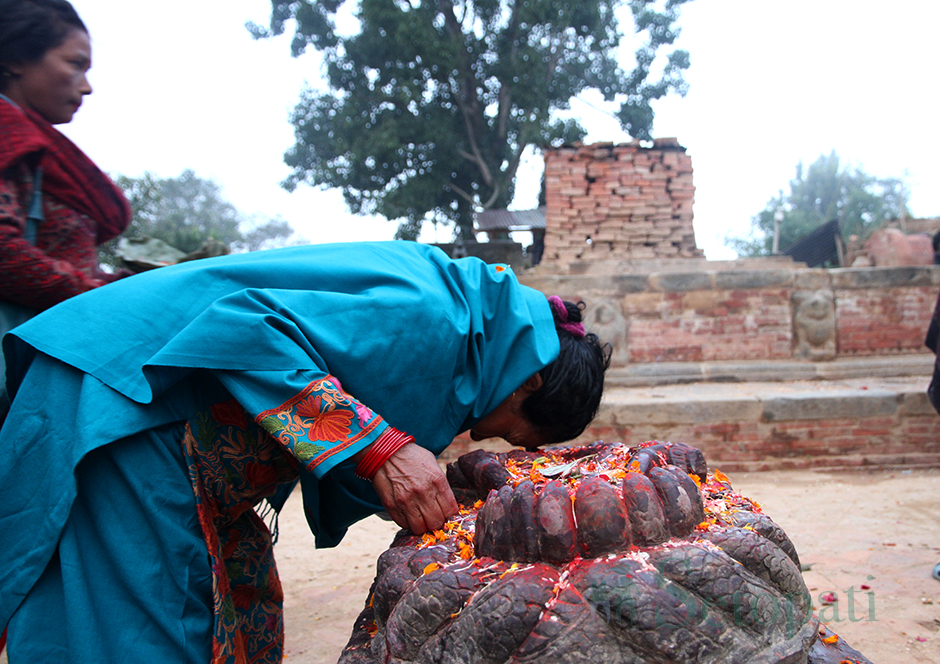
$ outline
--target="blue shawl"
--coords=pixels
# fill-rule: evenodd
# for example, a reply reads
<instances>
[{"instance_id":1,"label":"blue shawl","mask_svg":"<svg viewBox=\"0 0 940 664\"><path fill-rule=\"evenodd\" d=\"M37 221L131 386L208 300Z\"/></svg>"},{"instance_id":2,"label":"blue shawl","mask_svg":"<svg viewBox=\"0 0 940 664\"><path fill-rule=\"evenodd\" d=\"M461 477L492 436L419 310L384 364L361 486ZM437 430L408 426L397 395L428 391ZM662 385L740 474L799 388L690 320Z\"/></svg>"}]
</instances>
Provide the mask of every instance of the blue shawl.
<instances>
[{"instance_id":1,"label":"blue shawl","mask_svg":"<svg viewBox=\"0 0 940 664\"><path fill-rule=\"evenodd\" d=\"M23 325L3 341L12 356L9 382L12 394L36 350L83 371L139 405L156 402L195 370L271 371L300 370L339 377L345 390L436 454L443 450L457 433L467 430L558 354L558 341L545 295L519 284L510 270L471 258L452 260L436 247L406 242L306 246L227 256L182 264L137 275L73 298Z\"/></svg>"},{"instance_id":2,"label":"blue shawl","mask_svg":"<svg viewBox=\"0 0 940 664\"><path fill-rule=\"evenodd\" d=\"M0 590L25 593L51 556L76 494L74 469L89 451L128 436L190 417L199 409L234 394L252 416L282 404L307 382L335 375L349 394L436 454L490 412L528 378L557 357L558 341L546 296L519 284L510 270L471 258L452 260L436 248L406 241L297 247L196 261L137 275L72 298L39 315L4 338L10 394L17 395L0 435L0 540L13 567L0 571ZM349 524L381 508L370 484L352 476L351 448L338 453L315 473L300 472L306 511L319 547L337 545ZM56 366L46 359L27 372L39 353L75 369L42 375L38 367Z\"/></svg>"}]
</instances>

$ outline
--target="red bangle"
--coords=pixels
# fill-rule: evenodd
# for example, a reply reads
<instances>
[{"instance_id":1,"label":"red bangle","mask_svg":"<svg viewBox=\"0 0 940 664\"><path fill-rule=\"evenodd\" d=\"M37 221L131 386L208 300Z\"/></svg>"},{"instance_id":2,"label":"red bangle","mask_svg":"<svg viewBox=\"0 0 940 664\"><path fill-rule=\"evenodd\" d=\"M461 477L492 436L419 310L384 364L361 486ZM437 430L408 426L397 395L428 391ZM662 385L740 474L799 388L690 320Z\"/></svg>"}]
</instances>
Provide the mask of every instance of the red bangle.
<instances>
[{"instance_id":1,"label":"red bangle","mask_svg":"<svg viewBox=\"0 0 940 664\"><path fill-rule=\"evenodd\" d=\"M357 477L370 481L382 465L403 446L415 441L414 437L389 426L371 446L366 454L358 464L354 472Z\"/></svg>"}]
</instances>

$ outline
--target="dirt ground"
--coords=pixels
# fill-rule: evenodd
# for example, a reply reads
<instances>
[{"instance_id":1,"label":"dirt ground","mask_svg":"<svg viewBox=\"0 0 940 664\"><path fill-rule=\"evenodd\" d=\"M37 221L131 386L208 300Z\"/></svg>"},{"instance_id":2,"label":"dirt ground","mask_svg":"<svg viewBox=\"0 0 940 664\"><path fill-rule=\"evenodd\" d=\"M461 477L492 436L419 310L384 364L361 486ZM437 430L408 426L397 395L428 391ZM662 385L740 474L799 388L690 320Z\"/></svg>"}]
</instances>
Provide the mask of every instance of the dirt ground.
<instances>
[{"instance_id":1,"label":"dirt ground","mask_svg":"<svg viewBox=\"0 0 940 664\"><path fill-rule=\"evenodd\" d=\"M940 561L940 469L825 473L806 471L731 475L734 488L762 504L764 511L788 532L808 570L804 575L821 619L876 664L940 663L940 582L931 577L932 568ZM375 559L386 548L398 528L373 516L355 526L338 548L315 550L303 516L299 492L293 494L280 518L280 538L275 548L285 593L287 664L335 664L346 642L373 579ZM821 596L832 592L835 603L824 606Z\"/></svg>"},{"instance_id":2,"label":"dirt ground","mask_svg":"<svg viewBox=\"0 0 940 664\"><path fill-rule=\"evenodd\" d=\"M765 512L788 532L808 570L803 574L822 620L876 664L940 663L940 582L931 577L932 568L940 561L940 470L894 470L884 471L826 473L806 471L730 475L734 488L761 504ZM293 495L280 518L280 538L275 550L285 591L287 664L335 664L373 580L375 559L389 544L397 527L373 517L356 525L336 549L315 550L305 524L298 494ZM829 605L822 604L821 595L832 593L837 601Z\"/></svg>"}]
</instances>

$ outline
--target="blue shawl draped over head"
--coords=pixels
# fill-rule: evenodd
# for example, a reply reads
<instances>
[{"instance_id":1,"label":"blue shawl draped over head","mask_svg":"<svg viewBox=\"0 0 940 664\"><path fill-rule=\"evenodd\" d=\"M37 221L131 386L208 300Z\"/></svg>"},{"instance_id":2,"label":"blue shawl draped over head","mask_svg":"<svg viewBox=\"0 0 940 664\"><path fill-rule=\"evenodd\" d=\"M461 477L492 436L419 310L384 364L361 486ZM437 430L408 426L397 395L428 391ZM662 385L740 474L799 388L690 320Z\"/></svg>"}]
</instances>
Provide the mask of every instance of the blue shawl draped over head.
<instances>
[{"instance_id":1,"label":"blue shawl draped over head","mask_svg":"<svg viewBox=\"0 0 940 664\"><path fill-rule=\"evenodd\" d=\"M550 308L544 295L519 284L510 270L472 258L453 260L434 247L405 241L297 247L194 261L134 276L68 300L29 321L4 338L11 396L24 384L0 433L0 537L9 559L42 567L53 549L75 495L74 468L90 450L135 433L192 416L195 410L227 397L225 373L264 377L249 398L235 394L252 415L284 402L283 390L264 388L337 376L343 389L435 455L511 395L525 380L555 359L559 346ZM301 472L305 509L319 547L337 544L349 524L381 508L371 484L353 477L352 448L321 465L316 474ZM30 387L24 376L37 351L81 371L57 384Z\"/></svg>"},{"instance_id":2,"label":"blue shawl draped over head","mask_svg":"<svg viewBox=\"0 0 940 664\"><path fill-rule=\"evenodd\" d=\"M11 361L11 395L35 349L88 373L137 404L152 404L195 369L258 371L307 370L337 376L346 390L434 453L443 450L457 433L467 430L519 387L526 379L555 359L559 346L549 305L542 293L520 285L510 270L471 258L452 260L434 246L403 242L305 246L201 260L144 273L72 299L20 327L4 342L16 359Z\"/></svg>"}]
</instances>

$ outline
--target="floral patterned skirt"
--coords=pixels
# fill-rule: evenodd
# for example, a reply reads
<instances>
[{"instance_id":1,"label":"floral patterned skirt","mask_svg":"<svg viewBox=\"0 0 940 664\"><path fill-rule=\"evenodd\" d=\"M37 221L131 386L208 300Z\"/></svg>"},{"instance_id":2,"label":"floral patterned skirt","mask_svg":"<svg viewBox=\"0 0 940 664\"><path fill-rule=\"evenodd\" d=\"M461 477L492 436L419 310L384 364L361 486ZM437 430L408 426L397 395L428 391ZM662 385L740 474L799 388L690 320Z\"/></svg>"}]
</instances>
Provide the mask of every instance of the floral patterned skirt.
<instances>
[{"instance_id":1,"label":"floral patterned skirt","mask_svg":"<svg viewBox=\"0 0 940 664\"><path fill-rule=\"evenodd\" d=\"M197 414L187 422L182 445L212 566L214 625L212 664L267 664L281 661L283 646L283 595L273 556L273 539L269 529L254 508L262 502L291 487L298 477L297 463L274 439L248 417L237 401L229 400Z\"/></svg>"}]
</instances>

